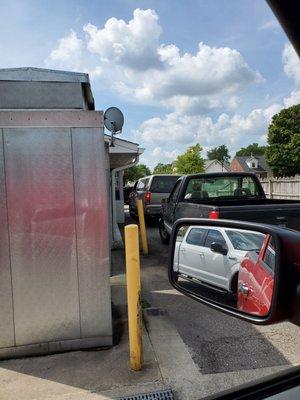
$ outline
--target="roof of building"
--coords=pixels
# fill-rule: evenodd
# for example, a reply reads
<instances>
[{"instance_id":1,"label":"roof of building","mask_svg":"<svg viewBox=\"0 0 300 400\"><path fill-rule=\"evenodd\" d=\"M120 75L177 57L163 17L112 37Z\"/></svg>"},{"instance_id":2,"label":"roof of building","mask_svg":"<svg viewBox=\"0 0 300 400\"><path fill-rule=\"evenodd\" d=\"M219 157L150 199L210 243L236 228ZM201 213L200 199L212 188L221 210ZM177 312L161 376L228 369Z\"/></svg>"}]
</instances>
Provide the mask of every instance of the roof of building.
<instances>
[{"instance_id":1,"label":"roof of building","mask_svg":"<svg viewBox=\"0 0 300 400\"><path fill-rule=\"evenodd\" d=\"M257 155L251 156L253 155L249 156L235 156L234 159L238 161L238 162L241 166L245 172L268 172L270 169L267 163L264 155ZM258 160L258 168L252 168L247 165L247 160L253 159L254 158Z\"/></svg>"},{"instance_id":2,"label":"roof of building","mask_svg":"<svg viewBox=\"0 0 300 400\"><path fill-rule=\"evenodd\" d=\"M218 160L216 159L210 160L206 159L208 160L204 160L205 165L205 169L209 168L212 164L217 163L218 163L223 166L223 167L229 171L230 171L230 163L229 163L225 161L224 160L223 164Z\"/></svg>"},{"instance_id":3,"label":"roof of building","mask_svg":"<svg viewBox=\"0 0 300 400\"><path fill-rule=\"evenodd\" d=\"M139 156L144 152L144 148L140 148L138 144L124 139L119 137L114 137L114 146L109 146L108 150L110 162L110 168L118 168L130 164ZM111 136L104 133L104 139L108 146L111 142Z\"/></svg>"},{"instance_id":4,"label":"roof of building","mask_svg":"<svg viewBox=\"0 0 300 400\"><path fill-rule=\"evenodd\" d=\"M0 81L25 81L52 82L70 82L89 83L89 77L87 73L83 73L67 71L55 70L41 68L29 67L22 67L18 68L8 68L0 69Z\"/></svg>"},{"instance_id":5,"label":"roof of building","mask_svg":"<svg viewBox=\"0 0 300 400\"><path fill-rule=\"evenodd\" d=\"M21 82L52 82L75 83L81 83L83 91L83 95L85 98L88 105L89 110L95 110L94 99L92 93L89 79L89 75L85 73L66 71L54 70L41 68L29 67L22 67L20 68L8 68L0 69L0 81L5 81L12 82L10 81Z\"/></svg>"}]
</instances>

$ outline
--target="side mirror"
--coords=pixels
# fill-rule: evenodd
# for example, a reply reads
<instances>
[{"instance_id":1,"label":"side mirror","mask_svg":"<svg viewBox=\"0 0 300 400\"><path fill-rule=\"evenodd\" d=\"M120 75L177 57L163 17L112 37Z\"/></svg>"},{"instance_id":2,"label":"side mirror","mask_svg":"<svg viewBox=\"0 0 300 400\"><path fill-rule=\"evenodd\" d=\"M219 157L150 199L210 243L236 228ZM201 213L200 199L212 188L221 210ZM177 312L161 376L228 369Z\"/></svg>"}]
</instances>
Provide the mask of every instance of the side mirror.
<instances>
[{"instance_id":1,"label":"side mirror","mask_svg":"<svg viewBox=\"0 0 300 400\"><path fill-rule=\"evenodd\" d=\"M215 220L209 219L182 219L175 222L172 232L169 263L169 279L174 288L195 300L236 317L259 324L265 324L290 318L296 325L300 325L296 310L300 300L300 233L295 231L276 226L256 224L238 221Z\"/></svg>"},{"instance_id":2,"label":"side mirror","mask_svg":"<svg viewBox=\"0 0 300 400\"><path fill-rule=\"evenodd\" d=\"M210 249L214 252L225 255L226 256L228 252L228 249L220 243L214 242L213 242L210 247Z\"/></svg>"}]
</instances>

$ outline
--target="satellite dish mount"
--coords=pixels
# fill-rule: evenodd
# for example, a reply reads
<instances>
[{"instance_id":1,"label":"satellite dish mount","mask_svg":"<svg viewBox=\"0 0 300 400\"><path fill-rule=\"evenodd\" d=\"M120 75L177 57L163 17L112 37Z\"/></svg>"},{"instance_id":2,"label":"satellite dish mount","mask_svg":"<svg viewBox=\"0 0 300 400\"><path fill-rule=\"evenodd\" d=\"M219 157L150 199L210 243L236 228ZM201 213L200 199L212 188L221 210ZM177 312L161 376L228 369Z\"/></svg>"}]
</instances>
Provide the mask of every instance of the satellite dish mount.
<instances>
[{"instance_id":1,"label":"satellite dish mount","mask_svg":"<svg viewBox=\"0 0 300 400\"><path fill-rule=\"evenodd\" d=\"M122 129L124 122L124 118L123 114L118 108L114 107L110 107L105 111L104 116L104 124L106 128L110 131L111 131L111 141L110 146L114 148L114 135L122 133Z\"/></svg>"}]
</instances>

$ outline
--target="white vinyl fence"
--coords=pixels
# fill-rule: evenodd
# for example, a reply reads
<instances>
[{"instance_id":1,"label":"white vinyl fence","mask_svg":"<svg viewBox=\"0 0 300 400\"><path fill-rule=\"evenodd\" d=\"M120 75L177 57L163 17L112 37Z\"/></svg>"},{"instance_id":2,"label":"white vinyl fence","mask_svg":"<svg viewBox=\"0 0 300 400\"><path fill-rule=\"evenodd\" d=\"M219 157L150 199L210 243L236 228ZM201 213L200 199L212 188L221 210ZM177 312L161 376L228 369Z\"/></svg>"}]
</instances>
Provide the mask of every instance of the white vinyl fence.
<instances>
[{"instance_id":1,"label":"white vinyl fence","mask_svg":"<svg viewBox=\"0 0 300 400\"><path fill-rule=\"evenodd\" d=\"M274 178L265 178L260 180L264 190L268 198L281 199L300 200L300 175L296 175L295 177Z\"/></svg>"}]
</instances>

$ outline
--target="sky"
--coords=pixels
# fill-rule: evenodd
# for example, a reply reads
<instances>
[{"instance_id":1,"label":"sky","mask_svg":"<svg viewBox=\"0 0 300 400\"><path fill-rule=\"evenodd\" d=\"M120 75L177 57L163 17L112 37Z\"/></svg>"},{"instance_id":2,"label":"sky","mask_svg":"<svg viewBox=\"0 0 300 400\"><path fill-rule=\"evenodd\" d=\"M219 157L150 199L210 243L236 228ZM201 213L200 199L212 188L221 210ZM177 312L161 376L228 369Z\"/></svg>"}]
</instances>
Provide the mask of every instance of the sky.
<instances>
[{"instance_id":1,"label":"sky","mask_svg":"<svg viewBox=\"0 0 300 400\"><path fill-rule=\"evenodd\" d=\"M0 68L19 67L39 67L89 73L97 110L104 110L111 106L118 106L124 113L125 121L122 138L135 142L145 149L140 161L152 168L159 162L169 163L193 144L200 143L203 148L202 156L206 158L206 150L226 143L232 156L240 148L254 142L264 145L267 139L267 129L273 115L282 109L300 103L300 66L299 59L267 4L261 0L109 0L71 0L67 1L21 0L0 0Z\"/></svg>"}]
</instances>

